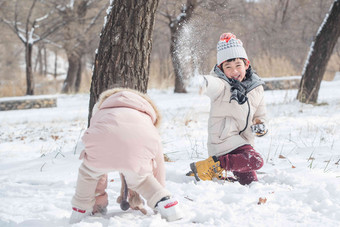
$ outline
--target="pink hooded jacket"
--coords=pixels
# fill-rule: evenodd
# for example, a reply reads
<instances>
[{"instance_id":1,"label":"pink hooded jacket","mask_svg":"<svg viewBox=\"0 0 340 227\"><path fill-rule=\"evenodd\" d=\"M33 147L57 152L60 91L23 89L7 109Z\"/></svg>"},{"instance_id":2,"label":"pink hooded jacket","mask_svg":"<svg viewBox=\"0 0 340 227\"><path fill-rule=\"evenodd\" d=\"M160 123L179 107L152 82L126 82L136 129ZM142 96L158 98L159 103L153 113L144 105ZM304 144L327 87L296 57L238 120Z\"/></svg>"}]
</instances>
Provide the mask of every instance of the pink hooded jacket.
<instances>
[{"instance_id":1,"label":"pink hooded jacket","mask_svg":"<svg viewBox=\"0 0 340 227\"><path fill-rule=\"evenodd\" d=\"M111 89L101 94L98 102L95 107L98 109L91 118L90 126L85 132L82 138L85 148L81 154L79 159L84 159L84 163L92 167L100 169L108 169L112 171L132 171L138 174L142 174L152 173L161 185L165 186L165 175L164 160L160 135L156 127L159 122L159 113L150 99L145 95L134 90L126 89Z\"/></svg>"}]
</instances>

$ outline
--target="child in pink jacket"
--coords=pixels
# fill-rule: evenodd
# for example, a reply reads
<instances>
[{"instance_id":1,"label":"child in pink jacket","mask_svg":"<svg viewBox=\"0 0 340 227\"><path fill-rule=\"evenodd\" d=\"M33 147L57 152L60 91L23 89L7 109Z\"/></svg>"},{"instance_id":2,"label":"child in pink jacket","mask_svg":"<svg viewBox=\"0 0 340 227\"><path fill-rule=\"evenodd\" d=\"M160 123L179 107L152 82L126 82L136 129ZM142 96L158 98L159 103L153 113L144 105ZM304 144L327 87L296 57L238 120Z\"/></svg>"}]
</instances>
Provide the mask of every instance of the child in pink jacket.
<instances>
[{"instance_id":1,"label":"child in pink jacket","mask_svg":"<svg viewBox=\"0 0 340 227\"><path fill-rule=\"evenodd\" d=\"M169 221L172 221L181 218L177 200L171 197L171 193L165 189L165 177L164 158L162 150L161 138L157 130L160 121L160 117L156 107L149 97L146 95L134 90L117 88L108 90L102 93L97 103L94 107L93 114L90 122L90 126L85 132L82 138L85 147L79 158L84 160L79 169L76 191L72 201L73 211L70 219L70 223L75 223L80 221L86 216L96 212L105 213L108 202L105 190L107 183L107 173L113 171L119 171L125 178L127 187L143 196L147 202L148 206L156 211L160 212L161 216Z\"/></svg>"}]
</instances>

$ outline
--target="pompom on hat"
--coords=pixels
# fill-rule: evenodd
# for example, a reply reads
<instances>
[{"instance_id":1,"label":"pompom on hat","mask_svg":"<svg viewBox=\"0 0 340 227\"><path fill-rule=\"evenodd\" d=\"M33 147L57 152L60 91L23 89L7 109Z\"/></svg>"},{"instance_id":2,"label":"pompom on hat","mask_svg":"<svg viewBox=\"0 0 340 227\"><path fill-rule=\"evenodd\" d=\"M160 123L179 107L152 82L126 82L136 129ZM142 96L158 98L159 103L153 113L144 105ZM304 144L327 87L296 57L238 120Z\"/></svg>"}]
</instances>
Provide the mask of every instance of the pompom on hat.
<instances>
[{"instance_id":1,"label":"pompom on hat","mask_svg":"<svg viewBox=\"0 0 340 227\"><path fill-rule=\"evenodd\" d=\"M220 36L220 40L217 44L217 65L219 66L224 62L231 59L238 58L243 58L247 60L248 62L248 57L244 48L243 49L243 44L241 40L237 39L235 35L231 33L224 33Z\"/></svg>"}]
</instances>

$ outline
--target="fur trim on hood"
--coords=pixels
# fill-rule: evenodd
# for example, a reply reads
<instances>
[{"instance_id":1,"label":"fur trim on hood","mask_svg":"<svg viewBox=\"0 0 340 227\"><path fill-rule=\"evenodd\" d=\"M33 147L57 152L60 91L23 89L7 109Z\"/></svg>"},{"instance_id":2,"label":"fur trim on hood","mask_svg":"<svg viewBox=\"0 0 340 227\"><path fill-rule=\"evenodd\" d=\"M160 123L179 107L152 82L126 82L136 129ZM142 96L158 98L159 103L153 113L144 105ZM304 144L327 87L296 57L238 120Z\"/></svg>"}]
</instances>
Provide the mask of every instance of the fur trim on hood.
<instances>
[{"instance_id":1,"label":"fur trim on hood","mask_svg":"<svg viewBox=\"0 0 340 227\"><path fill-rule=\"evenodd\" d=\"M154 122L155 127L159 127L161 121L161 117L160 113L158 109L154 103L150 98L149 96L136 90L131 89L127 88L112 88L114 89L109 89L101 93L97 102L94 106L92 112L92 116L94 116L97 111L98 111L105 100L109 97L119 92L127 91L138 95L144 99L151 105L155 112L156 116L156 118Z\"/></svg>"}]
</instances>

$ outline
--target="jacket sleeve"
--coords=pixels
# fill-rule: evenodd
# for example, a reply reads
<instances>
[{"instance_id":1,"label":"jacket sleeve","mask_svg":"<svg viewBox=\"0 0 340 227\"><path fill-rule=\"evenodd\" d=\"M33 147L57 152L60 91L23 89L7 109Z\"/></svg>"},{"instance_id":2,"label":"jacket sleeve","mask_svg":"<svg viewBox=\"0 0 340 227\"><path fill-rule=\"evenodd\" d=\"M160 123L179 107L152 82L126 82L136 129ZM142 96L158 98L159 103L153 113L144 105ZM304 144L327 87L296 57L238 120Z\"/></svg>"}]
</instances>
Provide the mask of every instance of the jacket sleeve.
<instances>
[{"instance_id":1,"label":"jacket sleeve","mask_svg":"<svg viewBox=\"0 0 340 227\"><path fill-rule=\"evenodd\" d=\"M257 88L258 90L258 96L260 99L259 105L258 106L254 114L253 120L253 124L257 124L258 122L259 121L264 124L266 123L266 105L264 97L264 91L263 86L261 86Z\"/></svg>"},{"instance_id":2,"label":"jacket sleeve","mask_svg":"<svg viewBox=\"0 0 340 227\"><path fill-rule=\"evenodd\" d=\"M216 98L220 96L220 95L224 89L225 86L222 80L221 79L214 76L208 75L204 76L204 77L206 80L206 85L205 94L212 100L216 100Z\"/></svg>"}]
</instances>

